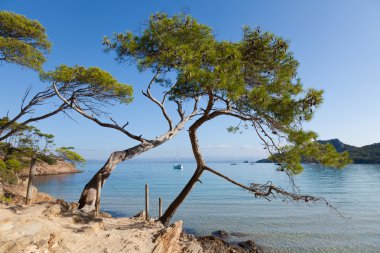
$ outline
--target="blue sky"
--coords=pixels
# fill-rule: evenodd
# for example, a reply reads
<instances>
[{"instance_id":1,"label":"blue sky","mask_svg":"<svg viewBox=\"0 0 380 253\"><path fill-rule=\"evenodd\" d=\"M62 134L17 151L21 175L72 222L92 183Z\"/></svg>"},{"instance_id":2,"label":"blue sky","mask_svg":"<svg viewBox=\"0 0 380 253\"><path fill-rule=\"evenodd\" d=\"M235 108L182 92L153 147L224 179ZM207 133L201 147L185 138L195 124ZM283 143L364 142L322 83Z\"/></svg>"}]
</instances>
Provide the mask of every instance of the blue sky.
<instances>
[{"instance_id":1,"label":"blue sky","mask_svg":"<svg viewBox=\"0 0 380 253\"><path fill-rule=\"evenodd\" d=\"M189 13L203 23L212 27L219 39L235 41L241 39L243 25L254 27L259 26L264 30L270 31L289 40L291 49L300 63L299 74L306 87L317 87L325 90L325 102L317 112L314 119L305 127L317 131L322 139L338 138L346 143L360 146L380 141L380 87L379 83L380 63L380 1L232 1L107 1L93 0L37 1L1 0L0 9L16 12L38 20L46 27L48 35L54 45L44 69L49 70L60 64L91 66L98 66L108 71L122 82L134 85L136 93L134 103L128 106L116 106L109 109L113 116L121 122L130 121L129 129L137 134L153 137L164 131L166 126L158 110L140 95L140 90L151 76L149 72L139 73L134 66L121 65L115 62L112 54L103 53L101 43L103 36L130 30L136 32L152 12L163 11L173 14L184 11ZM136 143L121 134L110 129L103 129L72 113L77 122L72 121L62 115L34 124L44 131L55 135L57 146L74 146L86 157L92 159L104 159L112 151L130 147ZM266 156L257 137L250 131L240 135L228 134L225 129L235 122L228 118L220 118L204 126L199 133L200 142L206 156L215 159L254 159ZM20 98L28 85L33 85L35 91L46 85L40 82L36 73L19 67L3 63L0 67L0 112L3 116L7 111L14 114L19 110ZM143 155L144 158L157 158L174 159L177 153L180 158L191 157L191 151L186 132L186 130L170 142Z\"/></svg>"}]
</instances>

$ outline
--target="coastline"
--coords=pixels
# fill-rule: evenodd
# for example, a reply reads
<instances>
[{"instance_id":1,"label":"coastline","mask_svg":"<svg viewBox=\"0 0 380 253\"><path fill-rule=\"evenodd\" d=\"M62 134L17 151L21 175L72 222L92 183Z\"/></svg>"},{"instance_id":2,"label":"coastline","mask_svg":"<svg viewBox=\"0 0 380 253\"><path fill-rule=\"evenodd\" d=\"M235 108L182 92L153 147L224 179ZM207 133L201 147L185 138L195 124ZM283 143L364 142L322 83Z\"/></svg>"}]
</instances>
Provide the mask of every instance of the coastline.
<instances>
[{"instance_id":1,"label":"coastline","mask_svg":"<svg viewBox=\"0 0 380 253\"><path fill-rule=\"evenodd\" d=\"M180 219L166 228L154 219L144 220L145 214L141 212L133 217L126 217L114 218L110 215L102 212L96 216L94 212L90 213L84 213L77 210L78 203L68 203L63 200L56 199L47 194L38 192L37 188L33 190L33 204L27 206L23 204L26 191L27 179L14 187L4 186L5 195L12 195L13 203L0 204L0 252L60 252L64 250L68 252L113 252L172 253L226 253L230 252L243 253L256 253L261 252L260 248L252 241L230 243L217 235L198 237L183 231L183 223Z\"/></svg>"},{"instance_id":2,"label":"coastline","mask_svg":"<svg viewBox=\"0 0 380 253\"><path fill-rule=\"evenodd\" d=\"M36 172L35 176L42 176L68 174L80 173L83 172L83 171L76 168L72 163L64 161L57 161L57 163L56 164L50 165L44 162L37 162L36 168ZM21 177L28 177L29 175L29 168L24 168L17 174Z\"/></svg>"}]
</instances>

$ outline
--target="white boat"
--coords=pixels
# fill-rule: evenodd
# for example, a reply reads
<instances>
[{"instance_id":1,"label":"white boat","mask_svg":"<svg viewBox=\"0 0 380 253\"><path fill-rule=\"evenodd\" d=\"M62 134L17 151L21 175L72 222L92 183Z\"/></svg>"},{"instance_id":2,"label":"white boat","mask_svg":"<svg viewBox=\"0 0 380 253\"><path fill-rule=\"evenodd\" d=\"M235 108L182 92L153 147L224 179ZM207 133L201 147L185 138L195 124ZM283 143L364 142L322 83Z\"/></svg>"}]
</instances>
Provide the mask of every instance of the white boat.
<instances>
[{"instance_id":1,"label":"white boat","mask_svg":"<svg viewBox=\"0 0 380 253\"><path fill-rule=\"evenodd\" d=\"M177 164L179 165L173 165L173 169L182 170L183 169L183 165L181 164Z\"/></svg>"},{"instance_id":2,"label":"white boat","mask_svg":"<svg viewBox=\"0 0 380 253\"><path fill-rule=\"evenodd\" d=\"M179 163L178 159L179 153L179 149L177 149L177 152L176 157L173 162L173 169L180 170L182 170L184 168L182 164L180 163L177 164L178 161Z\"/></svg>"}]
</instances>

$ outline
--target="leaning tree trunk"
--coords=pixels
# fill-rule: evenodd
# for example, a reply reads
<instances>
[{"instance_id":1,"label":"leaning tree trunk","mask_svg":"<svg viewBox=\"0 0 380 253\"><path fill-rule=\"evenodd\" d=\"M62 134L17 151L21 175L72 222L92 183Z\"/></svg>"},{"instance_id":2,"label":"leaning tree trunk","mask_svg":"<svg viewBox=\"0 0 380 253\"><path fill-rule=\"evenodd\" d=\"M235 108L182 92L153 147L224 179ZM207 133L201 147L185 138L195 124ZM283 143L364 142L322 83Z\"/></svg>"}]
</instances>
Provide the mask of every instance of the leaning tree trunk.
<instances>
[{"instance_id":1,"label":"leaning tree trunk","mask_svg":"<svg viewBox=\"0 0 380 253\"><path fill-rule=\"evenodd\" d=\"M32 191L34 180L35 175L36 165L37 158L35 154L34 153L31 157L29 173L27 189L26 199L26 203L27 205L31 204L32 195Z\"/></svg>"},{"instance_id":2,"label":"leaning tree trunk","mask_svg":"<svg viewBox=\"0 0 380 253\"><path fill-rule=\"evenodd\" d=\"M205 167L205 162L200 151L198 141L196 137L196 129L201 125L203 120L202 120L195 123L191 126L189 130L189 134L192 146L193 151L197 164L197 168L193 175L189 181L180 193L170 205L165 212L160 218L159 220L163 225L167 226L176 211L188 195L196 183L199 179L203 172Z\"/></svg>"},{"instance_id":3,"label":"leaning tree trunk","mask_svg":"<svg viewBox=\"0 0 380 253\"><path fill-rule=\"evenodd\" d=\"M185 199L192 189L197 181L198 181L204 170L203 168L200 168L198 166L192 177L180 193L170 205L165 212L159 219L159 220L163 225L167 226L169 223L175 212Z\"/></svg>"},{"instance_id":4,"label":"leaning tree trunk","mask_svg":"<svg viewBox=\"0 0 380 253\"><path fill-rule=\"evenodd\" d=\"M91 179L85 186L81 194L79 202L79 206L78 208L85 212L89 212L95 209L97 186L98 175L101 174L101 180L102 178L101 186L103 186L107 178L111 175L112 171L116 168L117 164L121 163L121 162L132 158L152 148L153 148L153 144L149 143L142 143L138 145L123 151L117 151L112 153L107 161L104 165Z\"/></svg>"},{"instance_id":5,"label":"leaning tree trunk","mask_svg":"<svg viewBox=\"0 0 380 253\"><path fill-rule=\"evenodd\" d=\"M189 119L188 117L177 124L175 128L156 138L155 140L142 142L142 143L131 148L121 151L117 151L112 153L107 161L104 165L91 179L85 186L81 194L78 208L85 212L89 212L95 209L97 186L98 174L102 174L101 175L102 180L101 185L103 187L106 180L111 174L118 164L124 161L132 158L136 156L160 145L171 139L182 130L185 124Z\"/></svg>"}]
</instances>

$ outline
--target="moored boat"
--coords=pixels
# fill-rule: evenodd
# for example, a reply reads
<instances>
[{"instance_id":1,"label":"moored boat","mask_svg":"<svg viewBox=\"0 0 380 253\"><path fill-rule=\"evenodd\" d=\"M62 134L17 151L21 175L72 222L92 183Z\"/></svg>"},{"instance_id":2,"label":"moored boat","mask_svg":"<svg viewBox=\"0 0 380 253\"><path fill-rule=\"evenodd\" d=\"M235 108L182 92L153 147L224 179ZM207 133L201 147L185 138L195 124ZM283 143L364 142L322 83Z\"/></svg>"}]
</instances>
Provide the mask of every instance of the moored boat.
<instances>
[{"instance_id":1,"label":"moored boat","mask_svg":"<svg viewBox=\"0 0 380 253\"><path fill-rule=\"evenodd\" d=\"M174 164L173 169L182 170L183 169L183 165L181 164L177 164L179 165L175 165Z\"/></svg>"}]
</instances>

